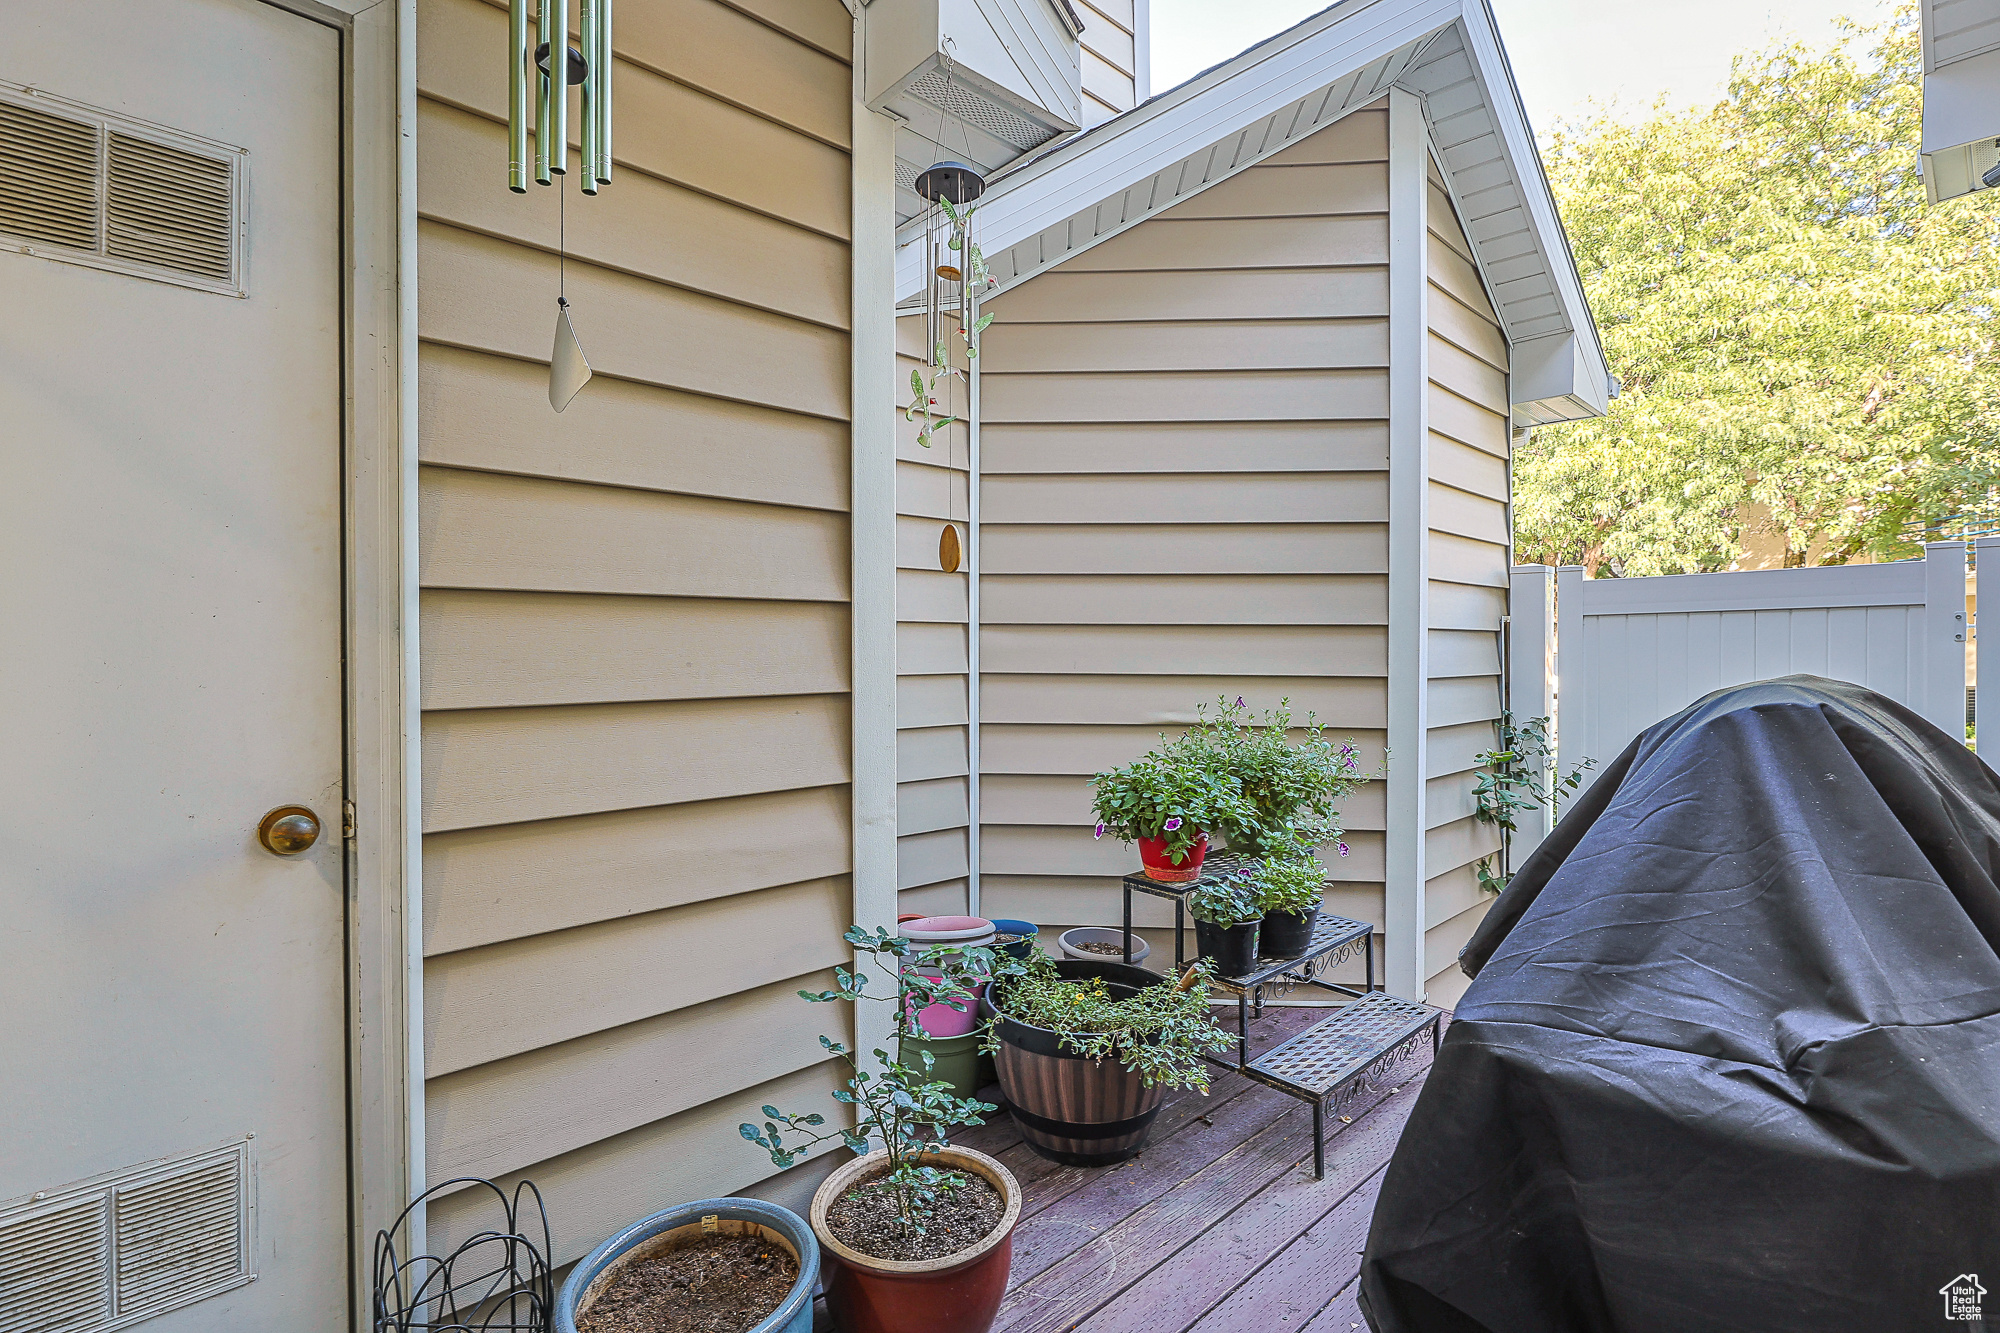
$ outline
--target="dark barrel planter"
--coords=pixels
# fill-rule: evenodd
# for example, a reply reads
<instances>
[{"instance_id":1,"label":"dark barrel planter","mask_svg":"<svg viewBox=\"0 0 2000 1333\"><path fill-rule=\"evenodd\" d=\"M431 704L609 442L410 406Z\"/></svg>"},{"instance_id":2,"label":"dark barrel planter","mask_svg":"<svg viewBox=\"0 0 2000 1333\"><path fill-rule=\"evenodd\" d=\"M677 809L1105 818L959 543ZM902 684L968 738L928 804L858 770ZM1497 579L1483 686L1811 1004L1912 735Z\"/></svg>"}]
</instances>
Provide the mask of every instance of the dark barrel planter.
<instances>
[{"instance_id":1,"label":"dark barrel planter","mask_svg":"<svg viewBox=\"0 0 2000 1333\"><path fill-rule=\"evenodd\" d=\"M1217 976L1223 978L1243 976L1253 971L1259 954L1260 920L1232 926L1196 921L1195 926L1200 956L1214 959Z\"/></svg>"},{"instance_id":2,"label":"dark barrel planter","mask_svg":"<svg viewBox=\"0 0 2000 1333\"><path fill-rule=\"evenodd\" d=\"M1297 958L1307 949L1321 909L1314 908L1302 914L1280 911L1267 912L1262 919L1258 951L1261 957L1273 959Z\"/></svg>"},{"instance_id":3,"label":"dark barrel planter","mask_svg":"<svg viewBox=\"0 0 2000 1333\"><path fill-rule=\"evenodd\" d=\"M982 1008L993 1018L1000 1045L995 1064L1003 1100L1029 1147L1041 1156L1066 1165L1103 1166L1127 1160L1141 1151L1166 1092L1163 1086L1149 1088L1115 1058L1092 1060L1062 1048L1055 1032L1020 1022L997 1010L990 994ZM1054 966L1065 980L1105 979L1114 998L1123 999L1165 979L1149 970L1112 961L1059 960Z\"/></svg>"}]
</instances>

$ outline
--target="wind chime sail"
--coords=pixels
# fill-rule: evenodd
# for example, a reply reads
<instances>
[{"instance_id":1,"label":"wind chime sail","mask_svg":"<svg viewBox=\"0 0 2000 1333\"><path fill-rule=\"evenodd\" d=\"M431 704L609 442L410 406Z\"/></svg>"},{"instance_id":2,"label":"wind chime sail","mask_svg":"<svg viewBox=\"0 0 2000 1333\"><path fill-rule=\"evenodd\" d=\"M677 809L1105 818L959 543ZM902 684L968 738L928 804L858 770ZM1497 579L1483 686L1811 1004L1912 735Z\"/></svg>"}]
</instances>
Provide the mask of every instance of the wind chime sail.
<instances>
[{"instance_id":1,"label":"wind chime sail","mask_svg":"<svg viewBox=\"0 0 2000 1333\"><path fill-rule=\"evenodd\" d=\"M535 182L547 187L569 171L568 88L573 84L581 88L580 183L583 193L593 195L611 179L613 46L611 22L612 0L578 0L578 47L569 46L570 0L540 0L531 46L528 0L510 0L508 188L525 194L531 168ZM559 242L559 291L551 362L550 403L561 412L593 374L575 333L566 296L566 227ZM534 149L530 153L531 96Z\"/></svg>"}]
</instances>

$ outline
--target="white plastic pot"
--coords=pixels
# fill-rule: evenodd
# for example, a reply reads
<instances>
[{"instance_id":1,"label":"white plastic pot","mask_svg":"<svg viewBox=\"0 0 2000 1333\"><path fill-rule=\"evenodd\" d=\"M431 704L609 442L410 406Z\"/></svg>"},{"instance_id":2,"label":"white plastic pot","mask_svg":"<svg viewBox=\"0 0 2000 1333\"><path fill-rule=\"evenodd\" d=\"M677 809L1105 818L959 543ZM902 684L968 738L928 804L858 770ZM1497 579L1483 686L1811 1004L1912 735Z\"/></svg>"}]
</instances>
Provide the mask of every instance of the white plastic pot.
<instances>
[{"instance_id":1,"label":"white plastic pot","mask_svg":"<svg viewBox=\"0 0 2000 1333\"><path fill-rule=\"evenodd\" d=\"M1073 928L1060 934L1058 941L1065 957L1074 960L1092 962L1124 962L1123 947L1124 933L1121 928L1088 926ZM1142 963L1149 955L1150 949L1145 940L1135 932L1132 938L1132 953L1131 962L1135 965ZM1079 947L1085 943L1109 944L1119 948L1121 952L1114 954L1096 953Z\"/></svg>"}]
</instances>

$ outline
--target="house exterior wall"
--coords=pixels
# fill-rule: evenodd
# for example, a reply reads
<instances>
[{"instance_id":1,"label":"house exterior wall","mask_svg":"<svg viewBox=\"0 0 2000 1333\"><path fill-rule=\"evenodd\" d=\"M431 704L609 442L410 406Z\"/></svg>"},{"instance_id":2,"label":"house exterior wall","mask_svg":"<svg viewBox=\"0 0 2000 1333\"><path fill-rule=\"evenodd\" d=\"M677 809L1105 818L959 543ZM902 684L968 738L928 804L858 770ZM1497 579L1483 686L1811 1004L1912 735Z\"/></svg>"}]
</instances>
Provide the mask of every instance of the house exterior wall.
<instances>
[{"instance_id":1,"label":"house exterior wall","mask_svg":"<svg viewBox=\"0 0 2000 1333\"><path fill-rule=\"evenodd\" d=\"M994 298L982 350L982 914L1032 918L1047 931L1120 920L1118 878L1135 864L1132 848L1091 838L1089 774L1127 761L1192 720L1197 703L1241 695L1261 709L1288 695L1297 712L1315 711L1337 736L1354 736L1369 766L1380 764L1386 708L1387 114L1361 110L1270 159ZM1329 856L1330 909L1381 924L1384 804L1374 784L1347 805L1349 857ZM1171 923L1171 906L1142 898L1137 920L1153 929Z\"/></svg>"},{"instance_id":2,"label":"house exterior wall","mask_svg":"<svg viewBox=\"0 0 2000 1333\"><path fill-rule=\"evenodd\" d=\"M1501 846L1498 829L1474 820L1475 754L1494 747L1501 700L1500 622L1506 614L1511 545L1509 472L1509 350L1448 193L1433 164L1429 182L1426 292L1429 344L1429 674L1425 840L1425 958L1430 1002L1449 1007L1465 987L1455 958L1492 901L1479 887L1475 864Z\"/></svg>"},{"instance_id":3,"label":"house exterior wall","mask_svg":"<svg viewBox=\"0 0 2000 1333\"><path fill-rule=\"evenodd\" d=\"M1144 0L1071 0L1084 28L1080 36L1085 129L1100 124L1127 110L1147 96L1141 75L1145 55L1140 45L1150 39L1144 21Z\"/></svg>"},{"instance_id":4,"label":"house exterior wall","mask_svg":"<svg viewBox=\"0 0 2000 1333\"><path fill-rule=\"evenodd\" d=\"M626 0L618 6L618 176L600 195L567 200L567 289L579 338L598 376L561 416L550 412L545 387L558 279L556 191L505 191L505 6L477 0L420 0L417 37L426 1103L428 1176L532 1177L548 1198L558 1264L665 1201L721 1195L771 1173L768 1160L737 1138L734 1125L763 1102L821 1107L834 1080L814 1037L835 1020L795 998L848 956L840 936L851 918L849 409L850 19L837 0ZM431 1206L434 1243L478 1221L459 1194Z\"/></svg>"},{"instance_id":5,"label":"house exterior wall","mask_svg":"<svg viewBox=\"0 0 2000 1333\"><path fill-rule=\"evenodd\" d=\"M918 443L919 424L897 414L898 600L897 663L898 731L898 893L900 911L955 915L966 910L968 886L968 564L967 538L969 437L966 422L968 384L956 376L941 382L938 409L959 419L935 432L928 447ZM911 374L925 362L923 318L909 315L897 320L899 402L911 402ZM947 572L940 566L940 540L947 523L956 526L963 554L958 572ZM955 333L947 341L947 355L954 354Z\"/></svg>"}]
</instances>

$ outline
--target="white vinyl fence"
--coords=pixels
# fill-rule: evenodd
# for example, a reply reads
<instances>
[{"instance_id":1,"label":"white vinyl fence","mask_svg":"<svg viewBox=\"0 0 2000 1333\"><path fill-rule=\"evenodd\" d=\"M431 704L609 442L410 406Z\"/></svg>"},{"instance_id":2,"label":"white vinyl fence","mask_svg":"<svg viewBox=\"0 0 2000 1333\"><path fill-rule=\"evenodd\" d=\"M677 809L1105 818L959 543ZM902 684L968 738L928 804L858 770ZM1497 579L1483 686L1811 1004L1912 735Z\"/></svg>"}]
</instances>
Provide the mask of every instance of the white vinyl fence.
<instances>
[{"instance_id":1,"label":"white vinyl fence","mask_svg":"<svg viewBox=\"0 0 2000 1333\"><path fill-rule=\"evenodd\" d=\"M1641 731L1719 688L1801 672L1856 682L1902 702L1957 737L1966 726L1967 561L1963 542L1927 545L1925 559L1887 564L1590 580L1581 568L1516 567L1509 645L1510 705L1517 720L1549 714L1555 721L1562 768L1586 756L1606 765ZM1539 838L1536 830L1516 842L1515 864ZM1995 541L1994 568L2000 570L2000 541ZM1992 669L2000 675L2000 647Z\"/></svg>"}]
</instances>

